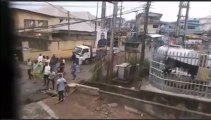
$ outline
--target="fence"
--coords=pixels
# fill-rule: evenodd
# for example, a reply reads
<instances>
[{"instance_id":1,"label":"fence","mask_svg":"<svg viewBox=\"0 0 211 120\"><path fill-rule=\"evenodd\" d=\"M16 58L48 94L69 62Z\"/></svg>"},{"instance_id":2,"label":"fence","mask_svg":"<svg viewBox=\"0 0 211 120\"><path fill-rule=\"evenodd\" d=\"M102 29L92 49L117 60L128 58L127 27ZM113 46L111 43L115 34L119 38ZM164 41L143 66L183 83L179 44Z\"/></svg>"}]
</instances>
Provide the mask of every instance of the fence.
<instances>
[{"instance_id":1,"label":"fence","mask_svg":"<svg viewBox=\"0 0 211 120\"><path fill-rule=\"evenodd\" d=\"M162 55L156 52L155 51L152 55L150 62L150 74L149 79L150 77L150 83L154 86L162 90L177 93L182 94L186 94L190 95L203 97L207 98L211 98L211 82L210 80L204 81L195 79L191 79L188 75L182 75L178 76L177 74L171 73L165 76L163 70L165 65L164 64ZM171 56L172 58L179 59L183 59L188 57L176 56ZM190 58L192 62L192 59L197 59L201 60L198 58ZM209 58L208 61L210 60ZM181 58L178 58L179 57Z\"/></svg>"}]
</instances>

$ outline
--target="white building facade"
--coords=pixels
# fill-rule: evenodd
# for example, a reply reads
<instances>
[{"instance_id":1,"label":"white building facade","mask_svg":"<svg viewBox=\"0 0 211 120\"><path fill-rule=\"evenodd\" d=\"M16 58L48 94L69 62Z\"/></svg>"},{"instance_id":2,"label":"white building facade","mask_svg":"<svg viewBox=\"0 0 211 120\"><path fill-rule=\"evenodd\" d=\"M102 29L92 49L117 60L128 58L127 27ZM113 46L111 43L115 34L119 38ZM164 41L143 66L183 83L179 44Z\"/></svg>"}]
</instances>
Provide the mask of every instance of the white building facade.
<instances>
[{"instance_id":1,"label":"white building facade","mask_svg":"<svg viewBox=\"0 0 211 120\"><path fill-rule=\"evenodd\" d=\"M200 18L200 30L201 30L205 32L209 30L210 28L211 30L211 15L208 16L203 18Z\"/></svg>"}]
</instances>

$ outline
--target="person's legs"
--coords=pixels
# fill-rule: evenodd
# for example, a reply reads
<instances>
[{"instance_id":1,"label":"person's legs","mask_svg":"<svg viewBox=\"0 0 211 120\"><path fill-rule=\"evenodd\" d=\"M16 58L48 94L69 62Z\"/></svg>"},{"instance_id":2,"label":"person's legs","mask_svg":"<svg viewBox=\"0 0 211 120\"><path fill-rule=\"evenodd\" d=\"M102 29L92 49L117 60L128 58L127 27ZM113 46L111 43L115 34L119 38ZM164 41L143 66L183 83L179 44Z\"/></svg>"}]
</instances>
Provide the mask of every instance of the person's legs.
<instances>
[{"instance_id":1,"label":"person's legs","mask_svg":"<svg viewBox=\"0 0 211 120\"><path fill-rule=\"evenodd\" d=\"M28 75L30 81L31 79L31 69L28 69Z\"/></svg>"},{"instance_id":2,"label":"person's legs","mask_svg":"<svg viewBox=\"0 0 211 120\"><path fill-rule=\"evenodd\" d=\"M44 75L44 85L47 85L48 75Z\"/></svg>"},{"instance_id":3,"label":"person's legs","mask_svg":"<svg viewBox=\"0 0 211 120\"><path fill-rule=\"evenodd\" d=\"M73 80L75 80L75 76L76 78L75 73L76 72L71 72L72 76L73 76Z\"/></svg>"},{"instance_id":4,"label":"person's legs","mask_svg":"<svg viewBox=\"0 0 211 120\"><path fill-rule=\"evenodd\" d=\"M80 63L78 66L78 72L81 72Z\"/></svg>"},{"instance_id":5,"label":"person's legs","mask_svg":"<svg viewBox=\"0 0 211 120\"><path fill-rule=\"evenodd\" d=\"M61 101L62 95L62 93L61 95L62 91L58 91L59 101Z\"/></svg>"},{"instance_id":6,"label":"person's legs","mask_svg":"<svg viewBox=\"0 0 211 120\"><path fill-rule=\"evenodd\" d=\"M61 91L61 100L64 101L64 91L65 90Z\"/></svg>"},{"instance_id":7,"label":"person's legs","mask_svg":"<svg viewBox=\"0 0 211 120\"><path fill-rule=\"evenodd\" d=\"M76 72L73 72L74 81L76 78Z\"/></svg>"},{"instance_id":8,"label":"person's legs","mask_svg":"<svg viewBox=\"0 0 211 120\"><path fill-rule=\"evenodd\" d=\"M52 87L53 91L54 89L54 79L51 79Z\"/></svg>"},{"instance_id":9,"label":"person's legs","mask_svg":"<svg viewBox=\"0 0 211 120\"><path fill-rule=\"evenodd\" d=\"M49 89L49 83L50 79L47 78L47 89Z\"/></svg>"}]
</instances>

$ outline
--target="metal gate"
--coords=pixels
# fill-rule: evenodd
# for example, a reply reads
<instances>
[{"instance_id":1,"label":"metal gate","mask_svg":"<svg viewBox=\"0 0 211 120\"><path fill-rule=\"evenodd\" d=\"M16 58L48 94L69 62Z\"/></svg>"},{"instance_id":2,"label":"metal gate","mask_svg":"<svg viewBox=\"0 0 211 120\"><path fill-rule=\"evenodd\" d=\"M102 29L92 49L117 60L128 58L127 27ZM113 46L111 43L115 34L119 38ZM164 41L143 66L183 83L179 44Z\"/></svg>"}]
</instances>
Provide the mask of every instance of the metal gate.
<instances>
[{"instance_id":1,"label":"metal gate","mask_svg":"<svg viewBox=\"0 0 211 120\"><path fill-rule=\"evenodd\" d=\"M211 80L209 79L205 81L202 80L190 79L190 77L185 75L178 76L177 74L173 73L169 74L168 76L164 75L163 68L164 70L164 60L161 56L160 58L161 55L155 51L155 52L151 54L150 65L150 72L149 79L151 84L156 87L162 90L176 93L183 94L191 95L195 96L199 96L209 98L211 98ZM191 58L191 62L193 60L199 59L200 65L201 66L205 66L205 63L207 63L211 61L211 60L209 57L206 62L205 59L204 55L202 56L197 58ZM176 58L179 56L170 56L177 59L182 59L187 58L185 54L184 57ZM209 74L210 72L210 65L209 67Z\"/></svg>"}]
</instances>

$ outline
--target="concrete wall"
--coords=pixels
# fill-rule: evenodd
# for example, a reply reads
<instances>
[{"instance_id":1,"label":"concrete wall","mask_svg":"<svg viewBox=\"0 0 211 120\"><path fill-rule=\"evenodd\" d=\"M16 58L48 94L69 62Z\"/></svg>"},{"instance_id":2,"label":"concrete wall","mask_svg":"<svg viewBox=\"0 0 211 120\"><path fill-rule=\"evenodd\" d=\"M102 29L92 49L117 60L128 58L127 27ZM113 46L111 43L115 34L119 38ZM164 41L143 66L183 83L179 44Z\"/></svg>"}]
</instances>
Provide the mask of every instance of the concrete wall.
<instances>
[{"instance_id":1,"label":"concrete wall","mask_svg":"<svg viewBox=\"0 0 211 120\"><path fill-rule=\"evenodd\" d=\"M59 18L57 18L45 15L40 14L27 11L20 10L14 9L13 8L13 13L15 25L15 28L24 28L24 19L28 19L39 20L48 20L48 25L50 25L59 24L60 22ZM38 23L35 22L36 26Z\"/></svg>"},{"instance_id":2,"label":"concrete wall","mask_svg":"<svg viewBox=\"0 0 211 120\"><path fill-rule=\"evenodd\" d=\"M72 54L73 49L78 45L85 44L91 45L92 40L81 40L77 41L53 41L49 44L48 49L49 47L49 51L32 50L23 50L23 60L26 61L30 58L31 59L37 58L38 57L40 53L46 56L50 56L50 57L54 54L58 57L60 57L69 58ZM25 40L22 44L27 44Z\"/></svg>"},{"instance_id":3,"label":"concrete wall","mask_svg":"<svg viewBox=\"0 0 211 120\"><path fill-rule=\"evenodd\" d=\"M147 113L151 115L157 117L155 118L168 119L182 119L186 118L193 119L207 119L211 117L211 114L208 114L184 109L170 106L157 103L149 101L147 101L131 97L125 95L117 94L110 92L108 92L100 90L100 94L103 98L104 99L108 100L110 102L116 102L120 104L126 105L130 107L134 108L138 111L139 110Z\"/></svg>"}]
</instances>

